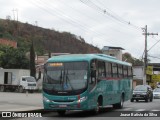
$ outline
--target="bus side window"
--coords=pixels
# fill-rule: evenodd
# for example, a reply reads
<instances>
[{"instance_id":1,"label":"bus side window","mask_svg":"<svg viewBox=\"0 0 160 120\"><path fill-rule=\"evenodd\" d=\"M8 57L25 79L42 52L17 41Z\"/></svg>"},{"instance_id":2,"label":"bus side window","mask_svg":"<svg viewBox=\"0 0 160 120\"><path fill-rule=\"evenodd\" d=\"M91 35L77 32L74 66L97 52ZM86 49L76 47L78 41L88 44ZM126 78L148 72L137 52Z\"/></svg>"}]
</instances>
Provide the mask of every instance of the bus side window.
<instances>
[{"instance_id":1,"label":"bus side window","mask_svg":"<svg viewBox=\"0 0 160 120\"><path fill-rule=\"evenodd\" d=\"M123 66L123 68L124 78L125 78L129 77L127 76L128 72L128 67L127 66Z\"/></svg>"},{"instance_id":2,"label":"bus side window","mask_svg":"<svg viewBox=\"0 0 160 120\"><path fill-rule=\"evenodd\" d=\"M128 78L132 78L132 67L128 67Z\"/></svg>"},{"instance_id":3,"label":"bus side window","mask_svg":"<svg viewBox=\"0 0 160 120\"><path fill-rule=\"evenodd\" d=\"M112 77L112 64L107 62L105 63L106 67L106 76L108 77Z\"/></svg>"},{"instance_id":4,"label":"bus side window","mask_svg":"<svg viewBox=\"0 0 160 120\"><path fill-rule=\"evenodd\" d=\"M121 79L123 76L123 66L122 65L118 65L118 75Z\"/></svg>"},{"instance_id":5,"label":"bus side window","mask_svg":"<svg viewBox=\"0 0 160 120\"><path fill-rule=\"evenodd\" d=\"M113 63L112 66L113 77L118 77L118 70L117 66L119 66L117 64Z\"/></svg>"},{"instance_id":6,"label":"bus side window","mask_svg":"<svg viewBox=\"0 0 160 120\"><path fill-rule=\"evenodd\" d=\"M105 77L106 76L106 72L105 69L106 71L105 66L105 62L99 61L98 62L98 77Z\"/></svg>"}]
</instances>

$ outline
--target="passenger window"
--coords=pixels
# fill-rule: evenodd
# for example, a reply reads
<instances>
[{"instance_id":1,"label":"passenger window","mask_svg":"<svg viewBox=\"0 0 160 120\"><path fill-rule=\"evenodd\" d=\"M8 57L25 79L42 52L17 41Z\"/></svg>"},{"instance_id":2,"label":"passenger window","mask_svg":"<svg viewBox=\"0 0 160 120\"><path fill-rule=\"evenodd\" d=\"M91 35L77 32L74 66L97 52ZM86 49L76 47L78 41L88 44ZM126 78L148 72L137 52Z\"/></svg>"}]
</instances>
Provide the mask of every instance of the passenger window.
<instances>
[{"instance_id":1,"label":"passenger window","mask_svg":"<svg viewBox=\"0 0 160 120\"><path fill-rule=\"evenodd\" d=\"M122 65L118 65L118 74L121 79L123 76L123 66Z\"/></svg>"},{"instance_id":2,"label":"passenger window","mask_svg":"<svg viewBox=\"0 0 160 120\"><path fill-rule=\"evenodd\" d=\"M98 77L105 77L106 76L105 67L105 62L99 61L98 62L98 72L97 70L98 74Z\"/></svg>"},{"instance_id":3,"label":"passenger window","mask_svg":"<svg viewBox=\"0 0 160 120\"><path fill-rule=\"evenodd\" d=\"M112 64L107 62L105 63L106 67L106 76L108 77L112 77Z\"/></svg>"},{"instance_id":4,"label":"passenger window","mask_svg":"<svg viewBox=\"0 0 160 120\"><path fill-rule=\"evenodd\" d=\"M124 78L127 78L128 76L128 67L127 66L123 66L123 68Z\"/></svg>"},{"instance_id":5,"label":"passenger window","mask_svg":"<svg viewBox=\"0 0 160 120\"><path fill-rule=\"evenodd\" d=\"M118 73L117 64L113 63L112 66L113 77L117 77Z\"/></svg>"}]
</instances>

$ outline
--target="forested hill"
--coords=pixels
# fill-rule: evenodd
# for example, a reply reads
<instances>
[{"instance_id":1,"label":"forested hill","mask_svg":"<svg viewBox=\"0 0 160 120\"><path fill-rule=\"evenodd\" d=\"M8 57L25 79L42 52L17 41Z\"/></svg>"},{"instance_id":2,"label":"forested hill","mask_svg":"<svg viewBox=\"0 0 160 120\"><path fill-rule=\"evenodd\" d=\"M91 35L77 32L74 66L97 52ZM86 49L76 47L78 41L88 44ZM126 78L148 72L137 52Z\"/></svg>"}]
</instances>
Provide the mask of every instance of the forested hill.
<instances>
[{"instance_id":1,"label":"forested hill","mask_svg":"<svg viewBox=\"0 0 160 120\"><path fill-rule=\"evenodd\" d=\"M26 49L26 51L29 51L32 39L34 43L35 50L38 55L42 55L48 52L63 53L98 53L102 52L96 47L85 42L86 41L82 38L67 32L62 32L62 33L57 31L43 28L26 23L21 23L16 21L0 19L0 38L8 38L6 39L17 41L17 43L18 47L22 47Z\"/></svg>"}]
</instances>

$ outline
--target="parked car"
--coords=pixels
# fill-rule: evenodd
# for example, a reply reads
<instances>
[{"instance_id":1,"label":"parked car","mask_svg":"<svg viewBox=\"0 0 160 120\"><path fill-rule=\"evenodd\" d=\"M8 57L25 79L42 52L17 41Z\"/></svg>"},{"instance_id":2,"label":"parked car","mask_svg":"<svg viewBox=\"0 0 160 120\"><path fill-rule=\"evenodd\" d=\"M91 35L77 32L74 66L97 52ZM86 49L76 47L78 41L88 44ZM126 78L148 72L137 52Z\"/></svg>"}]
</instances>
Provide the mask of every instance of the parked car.
<instances>
[{"instance_id":1,"label":"parked car","mask_svg":"<svg viewBox=\"0 0 160 120\"><path fill-rule=\"evenodd\" d=\"M129 101L133 102L135 99L138 103L139 100L145 100L145 102L149 102L148 101L152 102L153 98L153 93L152 88L148 85L138 85L138 87L137 85L133 91L133 94L131 100Z\"/></svg>"},{"instance_id":2,"label":"parked car","mask_svg":"<svg viewBox=\"0 0 160 120\"><path fill-rule=\"evenodd\" d=\"M154 99L159 98L160 98L160 88L155 88L153 91L153 97Z\"/></svg>"}]
</instances>

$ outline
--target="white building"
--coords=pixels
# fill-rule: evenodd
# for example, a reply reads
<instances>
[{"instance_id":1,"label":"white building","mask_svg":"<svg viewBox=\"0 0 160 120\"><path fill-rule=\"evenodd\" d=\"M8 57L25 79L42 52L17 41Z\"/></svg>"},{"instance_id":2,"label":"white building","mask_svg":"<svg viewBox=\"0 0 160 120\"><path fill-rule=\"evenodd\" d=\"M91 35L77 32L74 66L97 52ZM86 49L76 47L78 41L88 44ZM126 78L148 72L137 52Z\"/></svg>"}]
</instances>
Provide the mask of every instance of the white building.
<instances>
[{"instance_id":1,"label":"white building","mask_svg":"<svg viewBox=\"0 0 160 120\"><path fill-rule=\"evenodd\" d=\"M119 47L103 46L105 47L102 48L102 52L105 54L116 57L117 59L122 61L122 50L125 50L123 48Z\"/></svg>"}]
</instances>

